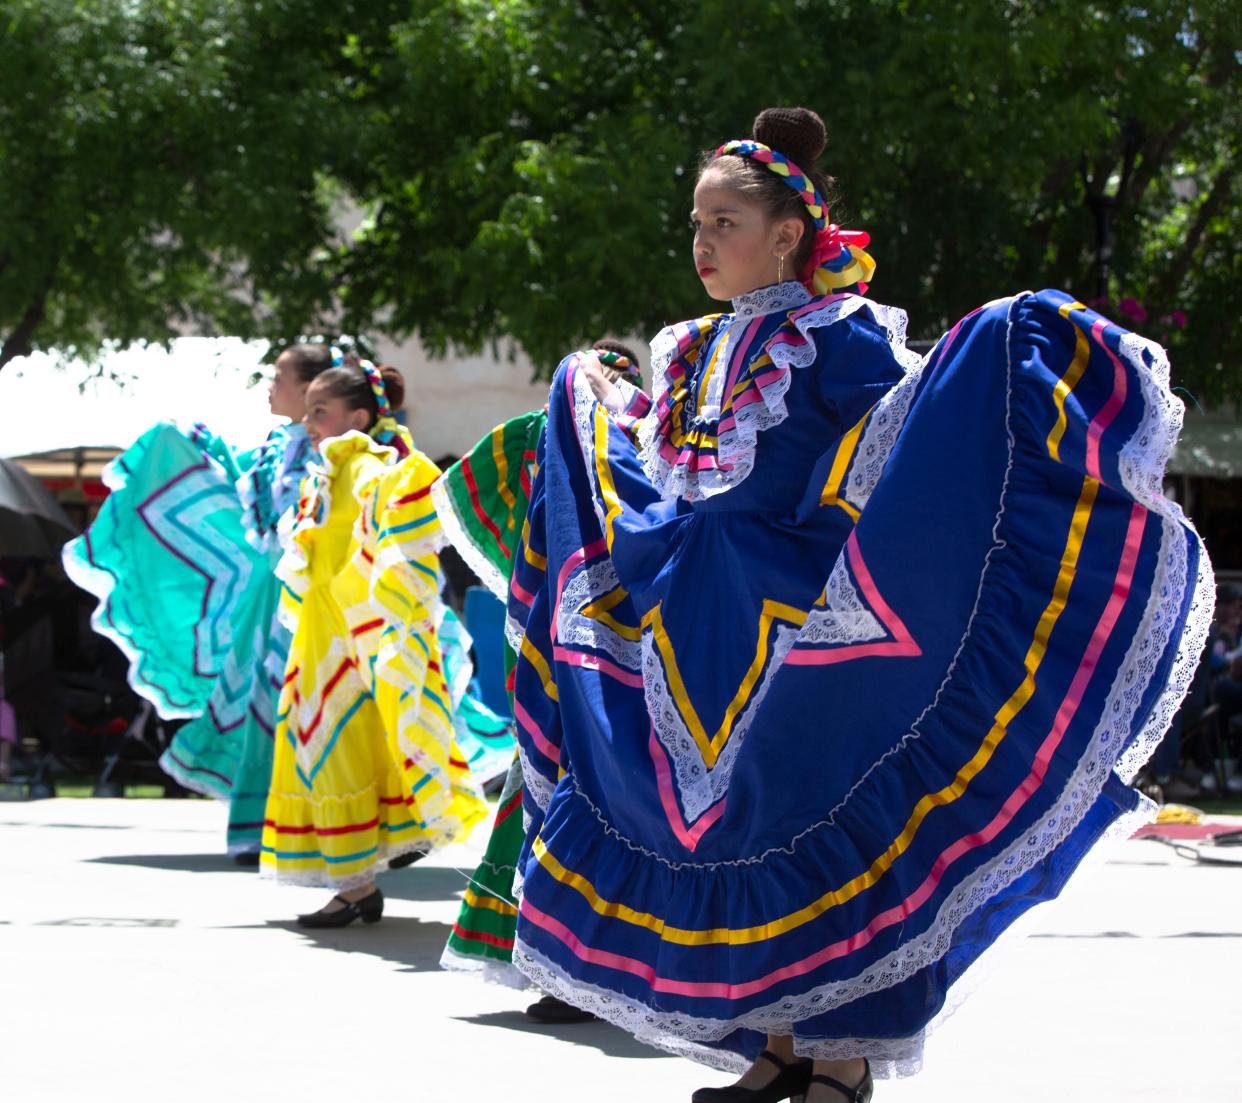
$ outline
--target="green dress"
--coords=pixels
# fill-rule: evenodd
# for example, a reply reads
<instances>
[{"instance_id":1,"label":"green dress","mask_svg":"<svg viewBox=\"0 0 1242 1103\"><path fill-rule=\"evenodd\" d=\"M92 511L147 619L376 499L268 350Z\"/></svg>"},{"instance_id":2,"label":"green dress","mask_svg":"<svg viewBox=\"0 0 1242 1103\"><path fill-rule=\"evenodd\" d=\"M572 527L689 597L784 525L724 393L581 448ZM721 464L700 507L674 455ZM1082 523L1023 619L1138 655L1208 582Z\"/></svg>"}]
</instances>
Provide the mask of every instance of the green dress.
<instances>
[{"instance_id":1,"label":"green dress","mask_svg":"<svg viewBox=\"0 0 1242 1103\"><path fill-rule=\"evenodd\" d=\"M496 427L435 483L432 495L443 529L458 552L497 597L506 602L513 561L525 521L535 463L535 449L547 418L543 411L531 411ZM521 765L516 755L511 761L485 854L474 872L440 961L445 968L483 972L489 979L525 988L529 982L512 966L512 951L517 915L514 880L523 839ZM516 658L506 642L506 675L511 673Z\"/></svg>"}]
</instances>

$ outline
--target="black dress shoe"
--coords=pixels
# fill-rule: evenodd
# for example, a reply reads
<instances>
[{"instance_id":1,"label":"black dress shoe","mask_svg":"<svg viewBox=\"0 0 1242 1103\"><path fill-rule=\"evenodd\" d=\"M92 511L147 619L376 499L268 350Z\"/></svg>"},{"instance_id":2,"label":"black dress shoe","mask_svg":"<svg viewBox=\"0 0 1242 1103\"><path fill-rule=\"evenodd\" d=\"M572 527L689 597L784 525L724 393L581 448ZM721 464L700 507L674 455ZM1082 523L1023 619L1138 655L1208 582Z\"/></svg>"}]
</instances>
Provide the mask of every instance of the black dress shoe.
<instances>
[{"instance_id":1,"label":"black dress shoe","mask_svg":"<svg viewBox=\"0 0 1242 1103\"><path fill-rule=\"evenodd\" d=\"M811 1082L812 1062L808 1059L801 1059L788 1063L766 1049L758 1057L777 1067L778 1074L764 1086L756 1088L748 1088L737 1085L715 1088L705 1088L695 1091L692 1097L692 1103L781 1103L792 1098L802 1098Z\"/></svg>"},{"instance_id":2,"label":"black dress shoe","mask_svg":"<svg viewBox=\"0 0 1242 1103\"><path fill-rule=\"evenodd\" d=\"M383 895L377 887L371 894L357 901L349 901L338 895L333 899L342 903L342 907L331 911L323 910L297 916L298 925L307 928L337 928L346 926L359 918L369 924L378 922L382 918L383 908Z\"/></svg>"},{"instance_id":3,"label":"black dress shoe","mask_svg":"<svg viewBox=\"0 0 1242 1103\"><path fill-rule=\"evenodd\" d=\"M406 867L415 863L426 857L426 852L417 850L398 855L388 860L388 869L393 870Z\"/></svg>"},{"instance_id":4,"label":"black dress shoe","mask_svg":"<svg viewBox=\"0 0 1242 1103\"><path fill-rule=\"evenodd\" d=\"M535 1021L548 1024L562 1024L594 1021L597 1017L590 1013L549 995L546 995L526 1009L526 1015Z\"/></svg>"},{"instance_id":5,"label":"black dress shoe","mask_svg":"<svg viewBox=\"0 0 1242 1103\"><path fill-rule=\"evenodd\" d=\"M251 868L260 866L260 853L257 851L244 851L234 853L233 860L237 866Z\"/></svg>"},{"instance_id":6,"label":"black dress shoe","mask_svg":"<svg viewBox=\"0 0 1242 1103\"><path fill-rule=\"evenodd\" d=\"M852 1088L837 1080L824 1074L816 1074L810 1077L809 1083L822 1083L839 1093L847 1103L870 1103L873 1092L873 1082L868 1061L865 1067L863 1078L857 1087Z\"/></svg>"}]
</instances>

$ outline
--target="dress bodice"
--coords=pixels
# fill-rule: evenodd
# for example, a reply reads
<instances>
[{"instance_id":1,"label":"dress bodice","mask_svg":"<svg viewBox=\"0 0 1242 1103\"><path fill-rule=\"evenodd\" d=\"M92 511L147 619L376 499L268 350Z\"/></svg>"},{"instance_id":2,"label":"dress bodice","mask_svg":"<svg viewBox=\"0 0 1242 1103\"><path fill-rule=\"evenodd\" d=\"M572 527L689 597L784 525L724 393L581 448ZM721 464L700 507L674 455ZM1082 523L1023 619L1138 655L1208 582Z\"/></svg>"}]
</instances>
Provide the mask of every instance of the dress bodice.
<instances>
[{"instance_id":1,"label":"dress bodice","mask_svg":"<svg viewBox=\"0 0 1242 1103\"><path fill-rule=\"evenodd\" d=\"M649 404L633 388L622 384L625 408L641 417L635 427L644 469L663 498L687 501L696 512L784 512L799 507L826 456L903 375L913 358L904 348L904 314L848 293L812 298L800 284L789 282L757 290L734 301L734 310L681 323L662 331L652 343L653 398Z\"/></svg>"}]
</instances>

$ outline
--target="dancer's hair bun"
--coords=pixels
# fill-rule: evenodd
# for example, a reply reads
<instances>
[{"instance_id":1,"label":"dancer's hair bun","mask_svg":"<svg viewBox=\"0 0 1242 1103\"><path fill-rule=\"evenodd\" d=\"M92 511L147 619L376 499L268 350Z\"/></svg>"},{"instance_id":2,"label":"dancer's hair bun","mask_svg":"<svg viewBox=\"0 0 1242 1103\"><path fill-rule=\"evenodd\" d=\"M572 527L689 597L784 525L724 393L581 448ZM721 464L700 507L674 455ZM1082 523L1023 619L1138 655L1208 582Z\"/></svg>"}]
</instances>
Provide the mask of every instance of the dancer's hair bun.
<instances>
[{"instance_id":1,"label":"dancer's hair bun","mask_svg":"<svg viewBox=\"0 0 1242 1103\"><path fill-rule=\"evenodd\" d=\"M391 365L384 365L380 369L385 391L390 407L394 412L402 408L405 396L405 386L403 377L400 371Z\"/></svg>"},{"instance_id":2,"label":"dancer's hair bun","mask_svg":"<svg viewBox=\"0 0 1242 1103\"><path fill-rule=\"evenodd\" d=\"M824 122L816 112L804 107L772 107L761 111L754 121L752 131L754 139L783 154L806 172L812 172L826 145L827 137Z\"/></svg>"}]
</instances>

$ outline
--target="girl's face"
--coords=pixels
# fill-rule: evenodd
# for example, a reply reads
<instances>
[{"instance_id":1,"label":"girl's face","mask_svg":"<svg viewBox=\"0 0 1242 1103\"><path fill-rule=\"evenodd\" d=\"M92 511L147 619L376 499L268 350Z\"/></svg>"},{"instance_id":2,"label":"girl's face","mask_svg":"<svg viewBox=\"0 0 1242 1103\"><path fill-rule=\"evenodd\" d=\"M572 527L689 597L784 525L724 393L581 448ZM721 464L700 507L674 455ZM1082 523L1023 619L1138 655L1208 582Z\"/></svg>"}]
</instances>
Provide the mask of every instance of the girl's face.
<instances>
[{"instance_id":1,"label":"girl's face","mask_svg":"<svg viewBox=\"0 0 1242 1103\"><path fill-rule=\"evenodd\" d=\"M722 174L708 169L701 177L695 191L691 222L694 230L693 253L696 269L709 295L718 300L728 300L777 281L780 257L785 256L784 273L786 279L796 279L791 260L805 227L799 218L771 221L763 207L734 185Z\"/></svg>"},{"instance_id":2,"label":"girl's face","mask_svg":"<svg viewBox=\"0 0 1242 1103\"><path fill-rule=\"evenodd\" d=\"M351 409L347 407L345 398L330 393L318 378L306 388L304 422L311 444L316 450L320 450L323 441L340 436L352 429L365 432L368 427L369 413L366 409Z\"/></svg>"},{"instance_id":3,"label":"girl's face","mask_svg":"<svg viewBox=\"0 0 1242 1103\"><path fill-rule=\"evenodd\" d=\"M296 367L294 354L286 351L279 356L275 364L274 376L269 388L269 405L273 414L297 421L301 419L305 411L307 384L301 379Z\"/></svg>"}]
</instances>

